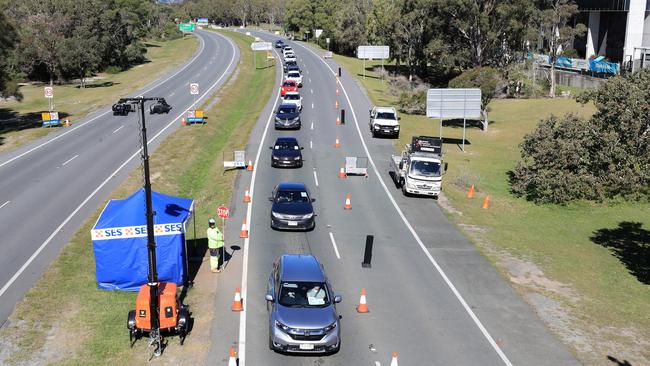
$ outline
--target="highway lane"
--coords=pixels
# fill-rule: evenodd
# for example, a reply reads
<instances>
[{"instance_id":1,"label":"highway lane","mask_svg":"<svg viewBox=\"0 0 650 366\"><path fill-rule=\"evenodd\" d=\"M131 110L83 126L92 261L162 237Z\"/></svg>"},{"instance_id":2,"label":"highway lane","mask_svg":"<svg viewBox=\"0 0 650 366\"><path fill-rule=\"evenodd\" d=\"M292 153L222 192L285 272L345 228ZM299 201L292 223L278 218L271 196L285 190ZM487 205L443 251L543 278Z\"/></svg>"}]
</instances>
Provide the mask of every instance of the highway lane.
<instances>
[{"instance_id":1,"label":"highway lane","mask_svg":"<svg viewBox=\"0 0 650 366\"><path fill-rule=\"evenodd\" d=\"M0 156L0 201L9 203L0 208L0 232L4 233L0 244L3 254L0 258L0 324L4 322L16 303L34 283L72 235L132 170L140 165L139 153L140 141L138 114L132 113L127 117L115 116L105 109L88 116L84 121L76 121L72 128L64 129L9 153ZM201 40L199 49L190 62L132 95L165 97L173 107L169 115L147 115L147 130L151 152L172 132L180 125L180 118L189 109L199 105L223 84L236 66L239 55L237 47L229 39L212 32L198 30L197 35ZM200 83L200 96L189 95L189 85L192 81Z\"/></svg>"},{"instance_id":2,"label":"highway lane","mask_svg":"<svg viewBox=\"0 0 650 366\"><path fill-rule=\"evenodd\" d=\"M221 316L213 325L213 341L210 358L224 355L232 343L240 346L240 366L243 360L251 365L304 365L321 364L336 365L389 364L391 351L400 352L399 361L413 365L447 364L464 365L492 365L517 364L538 365L577 364L574 358L547 330L530 308L444 216L433 200L405 199L388 181L386 168L389 155L393 152L392 141L372 139L366 129L365 115L371 104L350 75L344 74L340 97L335 95L334 62L328 61L333 70L326 67L321 58L297 43L293 43L304 76L303 129L291 132L263 131L269 116L261 117L249 143L248 154L254 155L262 140L261 157L256 169L251 212L251 236L243 252L237 252L227 272L220 277L217 303L224 308L232 301L232 290L241 284L245 290L245 313L241 314L238 340L236 316ZM271 352L267 347L268 327L264 296L271 264L280 254L285 253L313 253L323 262L334 287L345 298L338 311L342 314L343 342L341 352L329 357L290 357ZM275 184L288 180L305 181L316 199L317 227L312 233L275 232L269 228L269 203L266 199ZM284 170L270 168L268 146L280 135L296 136L305 148L304 168ZM342 179L336 176L345 156L367 156L362 142L366 142L376 166L368 179L359 177ZM245 173L239 176L233 206L235 214L226 232L231 238L236 235L247 208L240 200L244 188L251 185L251 176ZM372 269L360 268L365 234L376 235ZM370 314L357 314L355 310L361 286L368 290ZM336 99L347 112L347 126L336 126L334 104ZM345 193L352 195L352 211L343 211ZM335 150L334 143L336 136L341 137L342 147ZM350 103L359 119L355 125ZM244 265L244 277L237 276ZM270 41L276 38L259 34Z\"/></svg>"}]
</instances>

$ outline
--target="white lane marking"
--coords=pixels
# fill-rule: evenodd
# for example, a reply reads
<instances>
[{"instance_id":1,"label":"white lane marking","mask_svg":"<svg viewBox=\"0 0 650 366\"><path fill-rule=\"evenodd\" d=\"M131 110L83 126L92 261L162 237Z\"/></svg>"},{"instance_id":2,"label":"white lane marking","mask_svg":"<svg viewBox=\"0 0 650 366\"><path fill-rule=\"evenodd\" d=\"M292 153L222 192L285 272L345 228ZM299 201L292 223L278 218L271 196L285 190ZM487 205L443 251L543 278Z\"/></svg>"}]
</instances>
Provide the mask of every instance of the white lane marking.
<instances>
[{"instance_id":1,"label":"white lane marking","mask_svg":"<svg viewBox=\"0 0 650 366\"><path fill-rule=\"evenodd\" d=\"M313 89L310 89L311 94L313 94Z\"/></svg>"},{"instance_id":2,"label":"white lane marking","mask_svg":"<svg viewBox=\"0 0 650 366\"><path fill-rule=\"evenodd\" d=\"M175 92L172 92L172 94L171 92L169 96L171 97L175 95Z\"/></svg>"},{"instance_id":3,"label":"white lane marking","mask_svg":"<svg viewBox=\"0 0 650 366\"><path fill-rule=\"evenodd\" d=\"M375 361L375 366L381 366L381 363L379 361Z\"/></svg>"},{"instance_id":4,"label":"white lane marking","mask_svg":"<svg viewBox=\"0 0 650 366\"><path fill-rule=\"evenodd\" d=\"M20 154L0 164L0 168L44 146L78 129L111 112L110 109L103 113L87 121L77 125L68 131L56 136L49 140L41 144L36 146L31 149ZM164 80L145 90L138 95L143 94L148 92L154 89L177 75L193 63L201 54L203 50L205 45L205 41L203 41L203 38L199 38L201 41L201 45L200 49L194 57L193 59L175 73L170 76Z\"/></svg>"},{"instance_id":5,"label":"white lane marking","mask_svg":"<svg viewBox=\"0 0 650 366\"><path fill-rule=\"evenodd\" d=\"M243 305L243 311L240 312L239 335L238 346L239 366L245 366L246 327L247 310L247 278L249 250L250 239L252 232L251 218L253 205L247 205L246 220L249 226L249 234L248 238L244 239L244 244L242 264L242 272L241 295L244 300ZM262 148L264 146L266 137L277 106L280 99L280 89L277 89L275 97L276 101L272 109L263 132L263 136L257 151L254 166L258 166L261 154ZM253 170L249 191L253 200L255 182L258 169ZM274 50L279 60L279 54Z\"/></svg>"},{"instance_id":6,"label":"white lane marking","mask_svg":"<svg viewBox=\"0 0 650 366\"><path fill-rule=\"evenodd\" d=\"M5 203L0 206L0 209L4 207L12 201L6 201Z\"/></svg>"},{"instance_id":7,"label":"white lane marking","mask_svg":"<svg viewBox=\"0 0 650 366\"><path fill-rule=\"evenodd\" d=\"M125 161L114 171L85 199L48 237L9 280L0 290L0 298L34 260L61 230L94 196L100 190L133 159L140 155L141 149L139 149ZM205 93L174 119L148 141L149 144L154 141L165 131L174 124L177 120L183 116L198 102L203 100L206 95L221 81L234 62L236 53L235 46L228 38L221 36L229 42L233 50L233 54L230 63L225 69L223 73L215 83L211 87L207 89Z\"/></svg>"},{"instance_id":8,"label":"white lane marking","mask_svg":"<svg viewBox=\"0 0 650 366\"><path fill-rule=\"evenodd\" d=\"M314 128L314 123L312 120L310 129L313 130Z\"/></svg>"},{"instance_id":9,"label":"white lane marking","mask_svg":"<svg viewBox=\"0 0 650 366\"><path fill-rule=\"evenodd\" d=\"M318 181L317 174L316 170L314 168L313 174L315 182L315 184L318 188L319 184Z\"/></svg>"},{"instance_id":10,"label":"white lane marking","mask_svg":"<svg viewBox=\"0 0 650 366\"><path fill-rule=\"evenodd\" d=\"M79 156L78 154L74 156L68 160L63 163L62 166L64 166Z\"/></svg>"},{"instance_id":11,"label":"white lane marking","mask_svg":"<svg viewBox=\"0 0 650 366\"><path fill-rule=\"evenodd\" d=\"M310 77L309 79L309 83L311 83L312 82Z\"/></svg>"},{"instance_id":12,"label":"white lane marking","mask_svg":"<svg viewBox=\"0 0 650 366\"><path fill-rule=\"evenodd\" d=\"M512 366L512 364L505 354L496 343L493 338L469 306L465 300L440 266L427 249L421 239L408 220L394 199L377 168L377 167L369 151L359 125L353 105L342 82L341 81L340 86L350 107L357 131L366 154L370 163L386 194L404 223L409 230L421 249L440 275L467 313L506 366ZM306 49L320 60L334 73L334 71L327 62L323 60L313 51L308 47L301 45L300 46Z\"/></svg>"},{"instance_id":13,"label":"white lane marking","mask_svg":"<svg viewBox=\"0 0 650 366\"><path fill-rule=\"evenodd\" d=\"M313 149L313 140L310 140L310 149Z\"/></svg>"},{"instance_id":14,"label":"white lane marking","mask_svg":"<svg viewBox=\"0 0 650 366\"><path fill-rule=\"evenodd\" d=\"M341 259L340 254L333 235L332 232L329 232L329 236L331 240L331 242L333 246L336 256L339 259Z\"/></svg>"},{"instance_id":15,"label":"white lane marking","mask_svg":"<svg viewBox=\"0 0 650 366\"><path fill-rule=\"evenodd\" d=\"M312 110L314 108L314 104L312 101L311 106Z\"/></svg>"},{"instance_id":16,"label":"white lane marking","mask_svg":"<svg viewBox=\"0 0 650 366\"><path fill-rule=\"evenodd\" d=\"M123 128L125 126L123 125L121 126L112 132L113 134L117 132Z\"/></svg>"}]
</instances>

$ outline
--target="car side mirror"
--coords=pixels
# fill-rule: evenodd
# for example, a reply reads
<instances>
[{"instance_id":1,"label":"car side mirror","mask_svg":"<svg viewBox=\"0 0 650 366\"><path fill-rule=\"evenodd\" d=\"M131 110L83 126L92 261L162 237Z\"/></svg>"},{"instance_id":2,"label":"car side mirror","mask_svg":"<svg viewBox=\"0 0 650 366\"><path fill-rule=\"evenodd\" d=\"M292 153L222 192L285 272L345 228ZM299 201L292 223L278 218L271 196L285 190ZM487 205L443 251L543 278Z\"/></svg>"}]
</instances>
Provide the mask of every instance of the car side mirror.
<instances>
[{"instance_id":1,"label":"car side mirror","mask_svg":"<svg viewBox=\"0 0 650 366\"><path fill-rule=\"evenodd\" d=\"M273 200L273 197L268 197L268 200L272 202L273 202L274 198Z\"/></svg>"},{"instance_id":2,"label":"car side mirror","mask_svg":"<svg viewBox=\"0 0 650 366\"><path fill-rule=\"evenodd\" d=\"M372 110L369 110L369 116L372 117Z\"/></svg>"},{"instance_id":3,"label":"car side mirror","mask_svg":"<svg viewBox=\"0 0 650 366\"><path fill-rule=\"evenodd\" d=\"M334 303L338 303L342 302L342 296L340 295L335 295L334 298ZM269 295L268 295L266 296L271 296Z\"/></svg>"},{"instance_id":4,"label":"car side mirror","mask_svg":"<svg viewBox=\"0 0 650 366\"><path fill-rule=\"evenodd\" d=\"M300 150L304 150L304 147L300 147Z\"/></svg>"},{"instance_id":5,"label":"car side mirror","mask_svg":"<svg viewBox=\"0 0 650 366\"><path fill-rule=\"evenodd\" d=\"M266 294L265 297L266 301L273 302L274 300L274 299L273 295L269 294Z\"/></svg>"},{"instance_id":6,"label":"car side mirror","mask_svg":"<svg viewBox=\"0 0 650 366\"><path fill-rule=\"evenodd\" d=\"M269 146L269 149L273 149L273 146Z\"/></svg>"},{"instance_id":7,"label":"car side mirror","mask_svg":"<svg viewBox=\"0 0 650 366\"><path fill-rule=\"evenodd\" d=\"M315 198L311 198L311 201L312 203L316 201L316 199Z\"/></svg>"}]
</instances>

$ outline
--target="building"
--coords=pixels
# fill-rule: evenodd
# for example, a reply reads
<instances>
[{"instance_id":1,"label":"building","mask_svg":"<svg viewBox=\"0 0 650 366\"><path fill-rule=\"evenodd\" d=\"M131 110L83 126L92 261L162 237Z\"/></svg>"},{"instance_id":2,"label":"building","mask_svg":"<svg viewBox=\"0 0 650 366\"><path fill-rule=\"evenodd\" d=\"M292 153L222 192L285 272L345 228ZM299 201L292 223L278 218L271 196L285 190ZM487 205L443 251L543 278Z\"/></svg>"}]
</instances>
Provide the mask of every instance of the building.
<instances>
[{"instance_id":1,"label":"building","mask_svg":"<svg viewBox=\"0 0 650 366\"><path fill-rule=\"evenodd\" d=\"M610 62L620 62L623 69L646 67L650 65L650 0L576 0L580 13L575 22L587 25L587 31L585 35L575 40L574 46L580 55L588 59L593 56L605 56Z\"/></svg>"}]
</instances>

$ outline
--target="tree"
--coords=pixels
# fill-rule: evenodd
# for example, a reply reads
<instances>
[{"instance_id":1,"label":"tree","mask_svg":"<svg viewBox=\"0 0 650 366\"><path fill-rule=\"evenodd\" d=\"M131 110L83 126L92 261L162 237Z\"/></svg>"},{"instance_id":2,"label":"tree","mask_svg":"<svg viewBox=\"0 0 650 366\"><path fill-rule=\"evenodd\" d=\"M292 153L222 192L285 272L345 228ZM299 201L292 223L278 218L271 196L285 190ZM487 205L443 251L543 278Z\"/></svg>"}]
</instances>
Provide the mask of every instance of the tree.
<instances>
[{"instance_id":1,"label":"tree","mask_svg":"<svg viewBox=\"0 0 650 366\"><path fill-rule=\"evenodd\" d=\"M475 67L475 68L468 70L451 80L450 79L449 86L451 88L481 88L481 109L486 112L487 106L497 91L502 81L498 71L491 67Z\"/></svg>"},{"instance_id":2,"label":"tree","mask_svg":"<svg viewBox=\"0 0 650 366\"><path fill-rule=\"evenodd\" d=\"M13 88L8 85L10 81L11 77L7 60L10 54L14 49L18 40L18 36L14 27L3 13L0 12L0 28L2 31L0 34L0 97L6 98L8 96L17 94L17 88Z\"/></svg>"},{"instance_id":3,"label":"tree","mask_svg":"<svg viewBox=\"0 0 650 366\"><path fill-rule=\"evenodd\" d=\"M550 86L549 95L551 98L555 97L556 82L555 73L555 64L561 53L562 49L568 47L575 37L582 34L586 31L586 27L582 24L578 23L573 27L568 24L569 20L578 14L578 7L573 0L546 0L542 3L544 7L540 14L539 22L541 34L548 43L550 68Z\"/></svg>"}]
</instances>

